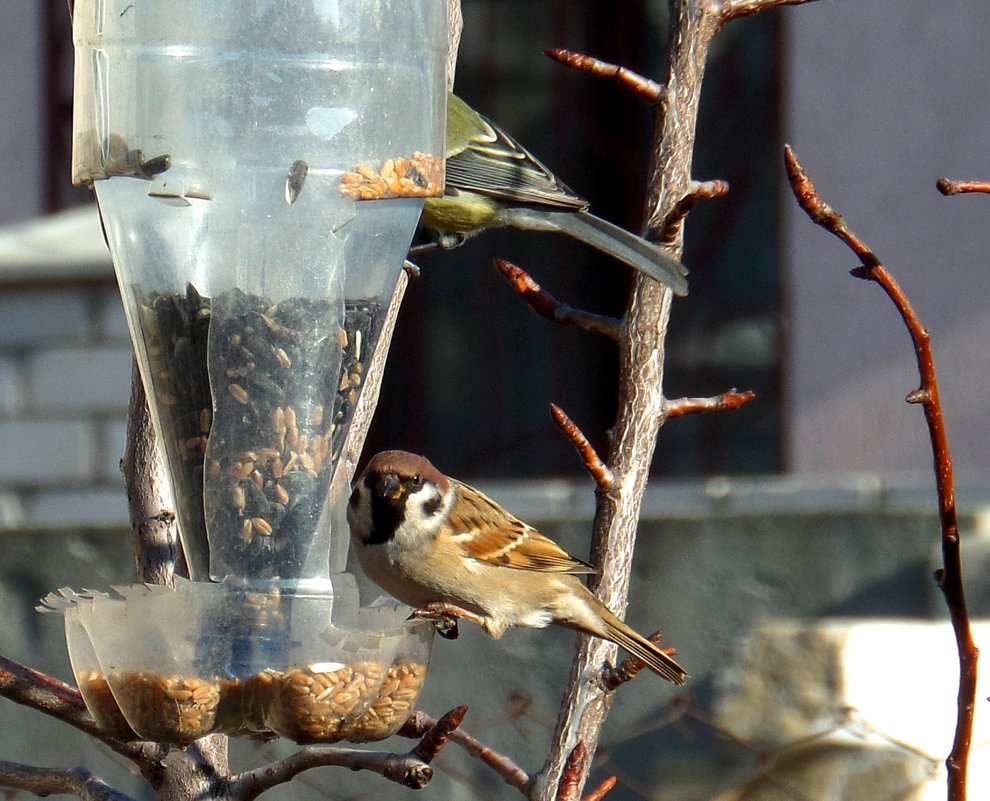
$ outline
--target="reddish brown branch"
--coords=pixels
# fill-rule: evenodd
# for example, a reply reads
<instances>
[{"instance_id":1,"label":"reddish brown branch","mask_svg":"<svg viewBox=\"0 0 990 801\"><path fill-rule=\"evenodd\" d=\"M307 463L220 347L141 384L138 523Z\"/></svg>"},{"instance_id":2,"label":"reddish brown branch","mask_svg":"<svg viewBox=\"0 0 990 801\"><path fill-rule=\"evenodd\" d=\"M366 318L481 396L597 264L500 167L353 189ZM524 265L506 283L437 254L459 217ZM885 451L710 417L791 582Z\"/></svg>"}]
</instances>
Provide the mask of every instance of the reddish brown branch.
<instances>
[{"instance_id":1,"label":"reddish brown branch","mask_svg":"<svg viewBox=\"0 0 990 801\"><path fill-rule=\"evenodd\" d=\"M575 309L557 300L553 295L546 291L524 270L505 260L495 259L494 267L507 279L516 291L537 313L553 322L564 325L574 325L583 329L605 335L616 341L620 335L621 323L617 319Z\"/></svg>"},{"instance_id":2,"label":"reddish brown branch","mask_svg":"<svg viewBox=\"0 0 990 801\"><path fill-rule=\"evenodd\" d=\"M557 792L556 801L578 801L588 761L588 753L583 741L579 741L574 747L566 759Z\"/></svg>"},{"instance_id":3,"label":"reddish brown branch","mask_svg":"<svg viewBox=\"0 0 990 801\"><path fill-rule=\"evenodd\" d=\"M751 390L741 392L733 389L717 396L706 398L683 398L665 401L665 417L669 419L695 413L708 412L720 412L736 409L755 399L755 393Z\"/></svg>"},{"instance_id":4,"label":"reddish brown branch","mask_svg":"<svg viewBox=\"0 0 990 801\"><path fill-rule=\"evenodd\" d=\"M604 780L593 790L584 796L583 801L599 801L613 789L617 782L617 777L613 774Z\"/></svg>"},{"instance_id":5,"label":"reddish brown branch","mask_svg":"<svg viewBox=\"0 0 990 801\"><path fill-rule=\"evenodd\" d=\"M947 760L949 801L965 801L968 763L975 707L978 651L973 640L962 578L961 545L957 524L952 460L947 438L929 333L924 328L903 291L870 248L851 231L837 212L822 201L791 148L785 148L786 167L790 183L799 204L812 220L844 242L860 259L862 266L851 272L858 277L878 283L896 306L912 339L921 380L920 388L908 396L908 402L921 404L924 410L933 454L940 520L943 568L936 573L936 578L945 598L956 639L960 670L957 704L957 720L952 748Z\"/></svg>"},{"instance_id":6,"label":"reddish brown branch","mask_svg":"<svg viewBox=\"0 0 990 801\"><path fill-rule=\"evenodd\" d=\"M623 684L633 679L646 667L646 663L633 656L627 656L619 665L605 670L602 677L602 686L609 691L613 691ZM661 637L661 632L657 631L646 638L655 644L659 644ZM676 648L666 647L661 650L668 655L674 657L677 652Z\"/></svg>"},{"instance_id":7,"label":"reddish brown branch","mask_svg":"<svg viewBox=\"0 0 990 801\"><path fill-rule=\"evenodd\" d=\"M508 784L524 794L528 793L532 780L529 774L506 756L497 752L485 745L481 741L458 728L450 734L450 740L465 750L468 754L482 762L492 769ZM423 737L432 727L436 726L437 721L425 713L419 711L414 713L399 732L399 736L412 737Z\"/></svg>"},{"instance_id":8,"label":"reddish brown branch","mask_svg":"<svg viewBox=\"0 0 990 801\"><path fill-rule=\"evenodd\" d=\"M411 753L417 756L425 762L430 763L437 757L450 738L454 731L458 729L464 719L468 710L467 705L461 705L446 713L431 727L427 730L418 744L413 748Z\"/></svg>"},{"instance_id":9,"label":"reddish brown branch","mask_svg":"<svg viewBox=\"0 0 990 801\"><path fill-rule=\"evenodd\" d=\"M561 408L551 402L550 407L551 414L555 422L565 436L571 441L581 458L585 468L594 480L598 489L602 491L608 491L614 487L614 474L602 460L588 439L578 427Z\"/></svg>"},{"instance_id":10,"label":"reddish brown branch","mask_svg":"<svg viewBox=\"0 0 990 801\"><path fill-rule=\"evenodd\" d=\"M937 180L936 187L940 193L947 196L965 193L990 193L990 182L986 181L954 181L943 177Z\"/></svg>"},{"instance_id":11,"label":"reddish brown branch","mask_svg":"<svg viewBox=\"0 0 990 801\"><path fill-rule=\"evenodd\" d=\"M691 181L688 190L675 205L671 211L664 219L660 230L654 241L661 245L673 245L679 241L683 224L688 214L700 201L720 198L726 195L730 188L728 182L723 180L714 180L705 182Z\"/></svg>"},{"instance_id":12,"label":"reddish brown branch","mask_svg":"<svg viewBox=\"0 0 990 801\"><path fill-rule=\"evenodd\" d=\"M642 76L630 70L575 51L557 48L551 48L544 51L547 56L569 67L583 71L621 83L631 88L651 103L656 102L660 94L661 88L657 83Z\"/></svg>"},{"instance_id":13,"label":"reddish brown branch","mask_svg":"<svg viewBox=\"0 0 990 801\"><path fill-rule=\"evenodd\" d=\"M749 16L777 6L804 4L815 0L723 0L722 7L722 20L723 24L739 17Z\"/></svg>"}]
</instances>

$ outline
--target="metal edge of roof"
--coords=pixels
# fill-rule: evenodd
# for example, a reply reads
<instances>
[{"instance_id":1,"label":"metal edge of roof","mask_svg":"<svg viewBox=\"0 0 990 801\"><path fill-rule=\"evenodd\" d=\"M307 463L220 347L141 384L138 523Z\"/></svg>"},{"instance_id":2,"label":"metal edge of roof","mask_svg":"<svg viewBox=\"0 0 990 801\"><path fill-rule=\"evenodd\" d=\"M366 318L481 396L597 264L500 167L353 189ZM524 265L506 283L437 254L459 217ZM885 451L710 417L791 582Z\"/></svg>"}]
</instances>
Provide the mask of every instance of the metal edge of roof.
<instances>
[{"instance_id":1,"label":"metal edge of roof","mask_svg":"<svg viewBox=\"0 0 990 801\"><path fill-rule=\"evenodd\" d=\"M98 280L113 279L112 263L103 236L96 204L88 204L59 212L0 227L0 284L59 281Z\"/></svg>"}]
</instances>

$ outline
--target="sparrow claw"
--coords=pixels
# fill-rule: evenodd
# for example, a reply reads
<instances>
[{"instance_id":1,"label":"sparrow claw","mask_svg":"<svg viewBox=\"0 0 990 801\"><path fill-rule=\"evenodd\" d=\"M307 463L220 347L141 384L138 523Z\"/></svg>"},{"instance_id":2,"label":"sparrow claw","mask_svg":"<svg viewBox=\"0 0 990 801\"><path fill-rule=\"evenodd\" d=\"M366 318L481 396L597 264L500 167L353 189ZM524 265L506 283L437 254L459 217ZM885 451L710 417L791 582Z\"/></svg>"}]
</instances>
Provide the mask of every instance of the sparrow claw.
<instances>
[{"instance_id":1,"label":"sparrow claw","mask_svg":"<svg viewBox=\"0 0 990 801\"><path fill-rule=\"evenodd\" d=\"M416 609L408 616L408 620L425 620L431 622L434 626L438 635L446 639L455 640L459 637L458 621L456 616L445 612L427 607Z\"/></svg>"}]
</instances>

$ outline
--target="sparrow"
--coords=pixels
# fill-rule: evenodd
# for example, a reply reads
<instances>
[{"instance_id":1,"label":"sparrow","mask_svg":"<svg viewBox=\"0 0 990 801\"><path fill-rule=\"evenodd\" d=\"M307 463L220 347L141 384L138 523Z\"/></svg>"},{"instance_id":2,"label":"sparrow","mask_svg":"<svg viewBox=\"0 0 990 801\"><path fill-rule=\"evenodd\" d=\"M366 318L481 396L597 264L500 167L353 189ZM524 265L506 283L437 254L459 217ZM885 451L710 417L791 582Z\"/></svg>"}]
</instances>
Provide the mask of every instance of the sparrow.
<instances>
[{"instance_id":1,"label":"sparrow","mask_svg":"<svg viewBox=\"0 0 990 801\"><path fill-rule=\"evenodd\" d=\"M541 628L554 623L615 642L666 680L682 685L687 675L684 669L654 644L630 628L592 594L578 576L596 572L589 564L566 553L561 547L474 488L441 474L425 457L403 451L383 451L372 458L354 486L348 504L347 517L357 558L366 574L384 590L418 610L413 615L430 619L462 618L478 624L493 638L499 638L510 626Z\"/></svg>"},{"instance_id":2,"label":"sparrow","mask_svg":"<svg viewBox=\"0 0 990 801\"><path fill-rule=\"evenodd\" d=\"M446 177L443 197L425 199L421 223L441 234L435 245L412 249L414 253L437 246L448 249L459 246L468 238L486 229L506 226L535 231L558 231L569 235L631 266L668 287L677 295L687 295L686 267L654 244L590 213L588 202L574 193L528 151L494 123L481 115L456 96L448 93L445 162Z\"/></svg>"}]
</instances>

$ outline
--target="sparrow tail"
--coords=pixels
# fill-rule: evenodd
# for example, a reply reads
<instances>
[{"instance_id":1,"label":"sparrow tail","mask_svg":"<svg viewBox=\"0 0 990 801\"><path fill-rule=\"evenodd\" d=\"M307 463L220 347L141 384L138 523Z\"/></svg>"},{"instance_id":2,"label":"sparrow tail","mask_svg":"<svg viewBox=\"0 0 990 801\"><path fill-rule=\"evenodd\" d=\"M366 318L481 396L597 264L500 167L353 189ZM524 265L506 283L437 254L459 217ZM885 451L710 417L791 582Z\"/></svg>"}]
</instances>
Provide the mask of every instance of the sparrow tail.
<instances>
[{"instance_id":1,"label":"sparrow tail","mask_svg":"<svg viewBox=\"0 0 990 801\"><path fill-rule=\"evenodd\" d=\"M676 295L683 296L687 294L686 268L678 261L655 245L624 229L585 211L577 212L553 212L554 222L559 230L633 267L642 273L653 278L671 289Z\"/></svg>"},{"instance_id":2,"label":"sparrow tail","mask_svg":"<svg viewBox=\"0 0 990 801\"><path fill-rule=\"evenodd\" d=\"M661 677L677 685L683 685L688 674L676 661L666 654L656 645L633 630L603 606L599 611L606 630L604 637L617 644L641 661Z\"/></svg>"}]
</instances>

